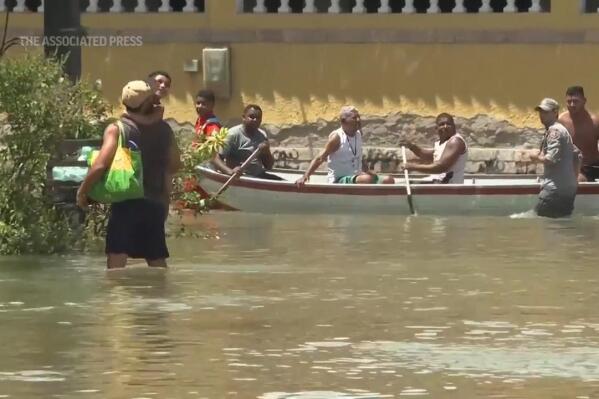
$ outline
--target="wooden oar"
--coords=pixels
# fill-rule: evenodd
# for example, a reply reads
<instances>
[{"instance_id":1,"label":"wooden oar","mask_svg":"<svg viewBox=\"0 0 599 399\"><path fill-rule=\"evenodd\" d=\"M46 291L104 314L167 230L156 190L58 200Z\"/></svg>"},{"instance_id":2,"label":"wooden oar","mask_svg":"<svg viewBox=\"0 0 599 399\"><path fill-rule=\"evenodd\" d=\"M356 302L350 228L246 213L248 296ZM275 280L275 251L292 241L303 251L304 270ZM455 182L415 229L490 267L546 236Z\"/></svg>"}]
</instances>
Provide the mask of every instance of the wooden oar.
<instances>
[{"instance_id":1,"label":"wooden oar","mask_svg":"<svg viewBox=\"0 0 599 399\"><path fill-rule=\"evenodd\" d=\"M229 178L220 188L214 195L210 197L210 200L213 201L217 199L230 185L238 176L234 174L229 177ZM242 173L253 160L260 154L261 148L259 147L239 166L240 173Z\"/></svg>"},{"instance_id":2,"label":"wooden oar","mask_svg":"<svg viewBox=\"0 0 599 399\"><path fill-rule=\"evenodd\" d=\"M412 196L410 183L409 179L409 175L407 169L405 169L406 163L406 153L405 146L402 146L401 148L403 164L404 166L404 175L407 195L407 199L411 214L416 216L415 208L414 208Z\"/></svg>"}]
</instances>

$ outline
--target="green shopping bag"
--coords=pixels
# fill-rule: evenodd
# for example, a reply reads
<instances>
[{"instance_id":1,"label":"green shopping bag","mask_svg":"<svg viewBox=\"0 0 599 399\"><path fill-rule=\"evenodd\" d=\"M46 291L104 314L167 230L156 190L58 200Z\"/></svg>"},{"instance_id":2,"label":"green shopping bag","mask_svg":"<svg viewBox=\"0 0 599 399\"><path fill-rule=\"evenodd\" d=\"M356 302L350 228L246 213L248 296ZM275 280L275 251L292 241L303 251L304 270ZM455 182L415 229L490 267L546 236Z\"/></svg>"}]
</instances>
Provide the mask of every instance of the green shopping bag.
<instances>
[{"instance_id":1,"label":"green shopping bag","mask_svg":"<svg viewBox=\"0 0 599 399\"><path fill-rule=\"evenodd\" d=\"M142 160L140 151L133 150L123 145L124 137L124 127L121 121L117 121L117 125L119 129L118 146L114 158L110 167L101 180L95 184L87 195L92 199L100 203L112 203L119 202L130 199L142 198L144 197ZM93 150L88 157L88 165L91 166L99 154L99 150Z\"/></svg>"}]
</instances>

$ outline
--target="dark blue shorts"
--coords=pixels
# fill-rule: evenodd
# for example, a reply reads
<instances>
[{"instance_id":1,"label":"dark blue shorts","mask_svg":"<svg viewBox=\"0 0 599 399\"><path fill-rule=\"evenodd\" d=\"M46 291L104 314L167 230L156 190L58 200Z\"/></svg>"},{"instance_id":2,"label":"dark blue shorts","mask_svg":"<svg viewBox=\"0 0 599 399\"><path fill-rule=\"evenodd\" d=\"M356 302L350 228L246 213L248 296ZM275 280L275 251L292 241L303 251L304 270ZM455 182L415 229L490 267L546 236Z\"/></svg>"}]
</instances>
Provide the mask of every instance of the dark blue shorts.
<instances>
[{"instance_id":1,"label":"dark blue shorts","mask_svg":"<svg viewBox=\"0 0 599 399\"><path fill-rule=\"evenodd\" d=\"M165 207L163 203L146 199L135 199L112 204L107 230L105 253L126 254L132 258L141 258L149 260L164 259L170 256L166 245L165 230Z\"/></svg>"}]
</instances>

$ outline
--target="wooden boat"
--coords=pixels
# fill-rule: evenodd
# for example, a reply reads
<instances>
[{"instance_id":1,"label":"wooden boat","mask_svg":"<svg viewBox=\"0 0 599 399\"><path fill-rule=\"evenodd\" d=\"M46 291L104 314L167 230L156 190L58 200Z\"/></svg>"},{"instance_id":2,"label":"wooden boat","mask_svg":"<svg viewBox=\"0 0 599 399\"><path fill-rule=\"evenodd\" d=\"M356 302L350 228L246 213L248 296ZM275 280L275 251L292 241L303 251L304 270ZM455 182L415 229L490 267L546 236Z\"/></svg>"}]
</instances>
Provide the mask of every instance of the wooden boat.
<instances>
[{"instance_id":1,"label":"wooden boat","mask_svg":"<svg viewBox=\"0 0 599 399\"><path fill-rule=\"evenodd\" d=\"M396 183L391 185L347 185L327 183L323 173L312 175L310 182L300 189L293 183L302 175L302 171L276 170L273 172L287 181L274 181L243 177L233 182L220 198L221 202L234 209L249 212L274 214L285 213L327 214L335 213L350 214L375 214L410 215L404 179L396 178ZM421 215L511 215L531 210L536 204L541 182L537 176L527 175L468 175L463 184L420 184L410 178L413 201L416 212ZM578 190L574 214L599 215L599 183L580 183ZM197 166L200 184L206 192L216 192L229 177L204 166Z\"/></svg>"}]
</instances>

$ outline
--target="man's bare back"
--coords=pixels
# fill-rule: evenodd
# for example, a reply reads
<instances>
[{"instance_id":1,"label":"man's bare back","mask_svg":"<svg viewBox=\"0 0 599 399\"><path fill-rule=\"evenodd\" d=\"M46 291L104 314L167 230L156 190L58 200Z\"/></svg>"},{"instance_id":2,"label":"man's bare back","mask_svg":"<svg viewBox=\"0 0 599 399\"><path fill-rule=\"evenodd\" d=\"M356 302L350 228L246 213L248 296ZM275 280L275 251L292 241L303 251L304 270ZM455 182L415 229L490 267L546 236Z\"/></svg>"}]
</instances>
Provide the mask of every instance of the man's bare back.
<instances>
[{"instance_id":1,"label":"man's bare back","mask_svg":"<svg viewBox=\"0 0 599 399\"><path fill-rule=\"evenodd\" d=\"M599 175L599 151L598 147L599 137L599 119L594 115L583 109L574 118L568 110L560 115L558 121L566 127L570 133L572 137L574 145L578 147L583 156L583 169L587 169L597 165L597 172ZM589 179L578 179L584 181Z\"/></svg>"}]
</instances>

